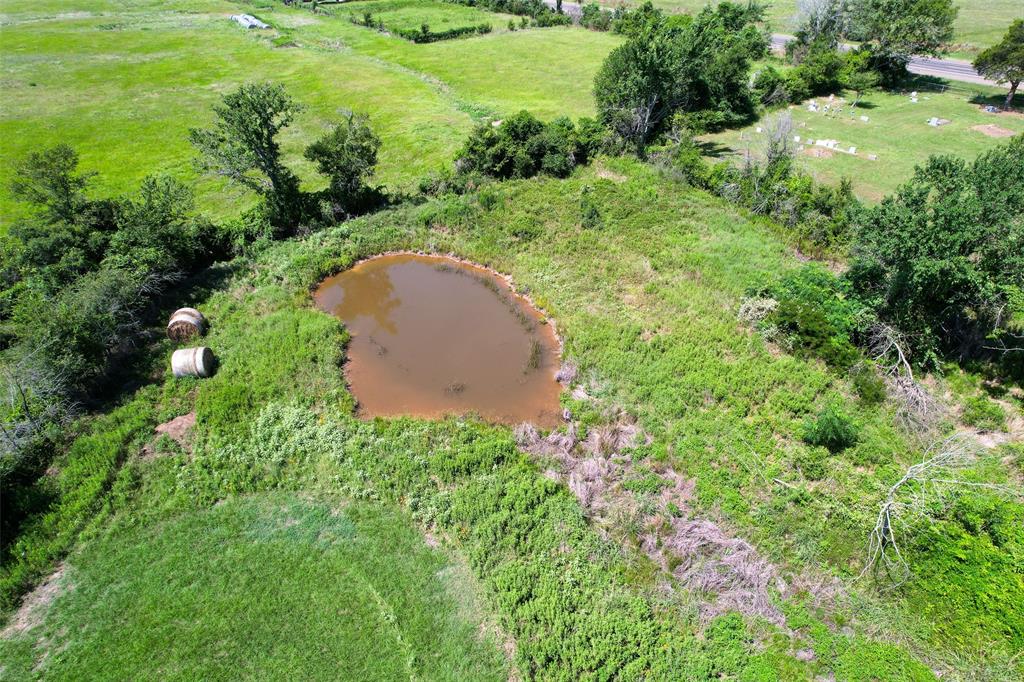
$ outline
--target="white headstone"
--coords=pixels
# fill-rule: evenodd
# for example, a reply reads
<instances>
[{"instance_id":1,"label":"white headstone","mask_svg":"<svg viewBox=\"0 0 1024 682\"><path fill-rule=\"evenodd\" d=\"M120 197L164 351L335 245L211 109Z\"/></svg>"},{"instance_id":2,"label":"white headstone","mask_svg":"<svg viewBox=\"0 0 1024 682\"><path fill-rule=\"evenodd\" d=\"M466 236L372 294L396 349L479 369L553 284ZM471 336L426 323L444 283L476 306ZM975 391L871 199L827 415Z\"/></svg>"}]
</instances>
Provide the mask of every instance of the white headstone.
<instances>
[{"instance_id":1,"label":"white headstone","mask_svg":"<svg viewBox=\"0 0 1024 682\"><path fill-rule=\"evenodd\" d=\"M849 148L849 153L852 155L856 155L856 147L852 146L850 147Z\"/></svg>"},{"instance_id":2,"label":"white headstone","mask_svg":"<svg viewBox=\"0 0 1024 682\"><path fill-rule=\"evenodd\" d=\"M801 136L799 135L795 135L793 138L794 141L799 143L801 140Z\"/></svg>"},{"instance_id":3,"label":"white headstone","mask_svg":"<svg viewBox=\"0 0 1024 682\"><path fill-rule=\"evenodd\" d=\"M758 133L762 133L762 128L760 127L756 127L756 132Z\"/></svg>"},{"instance_id":4,"label":"white headstone","mask_svg":"<svg viewBox=\"0 0 1024 682\"><path fill-rule=\"evenodd\" d=\"M869 117L865 115L862 115L859 117L862 122L867 122L869 121Z\"/></svg>"}]
</instances>

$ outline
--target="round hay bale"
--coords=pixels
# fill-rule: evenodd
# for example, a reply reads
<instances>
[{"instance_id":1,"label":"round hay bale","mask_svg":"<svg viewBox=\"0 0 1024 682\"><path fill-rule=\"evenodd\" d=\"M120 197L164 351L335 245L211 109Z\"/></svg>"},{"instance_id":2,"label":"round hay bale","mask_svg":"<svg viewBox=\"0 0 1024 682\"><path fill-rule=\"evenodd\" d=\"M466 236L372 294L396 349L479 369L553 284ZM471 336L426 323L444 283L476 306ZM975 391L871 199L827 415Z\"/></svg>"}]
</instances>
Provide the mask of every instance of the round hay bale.
<instances>
[{"instance_id":1,"label":"round hay bale","mask_svg":"<svg viewBox=\"0 0 1024 682\"><path fill-rule=\"evenodd\" d=\"M180 308L171 317L167 327L167 334L169 338L175 341L184 341L202 335L205 330L205 319L199 311L193 308Z\"/></svg>"},{"instance_id":2,"label":"round hay bale","mask_svg":"<svg viewBox=\"0 0 1024 682\"><path fill-rule=\"evenodd\" d=\"M207 347L196 347L198 348L181 349L174 352L171 360L173 376L177 378L190 377L207 378L215 372L216 359L212 351Z\"/></svg>"}]
</instances>

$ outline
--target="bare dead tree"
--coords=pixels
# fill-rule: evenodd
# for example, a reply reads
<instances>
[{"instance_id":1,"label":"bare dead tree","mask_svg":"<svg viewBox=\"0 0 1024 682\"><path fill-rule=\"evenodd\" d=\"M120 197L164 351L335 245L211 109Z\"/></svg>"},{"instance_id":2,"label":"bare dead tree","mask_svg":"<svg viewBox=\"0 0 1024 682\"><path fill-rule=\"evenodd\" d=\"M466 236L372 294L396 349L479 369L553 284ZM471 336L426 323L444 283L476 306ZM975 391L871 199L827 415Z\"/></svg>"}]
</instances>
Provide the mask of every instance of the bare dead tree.
<instances>
[{"instance_id":1,"label":"bare dead tree","mask_svg":"<svg viewBox=\"0 0 1024 682\"><path fill-rule=\"evenodd\" d=\"M901 478L890 487L880 506L875 523L869 534L867 559L859 578L883 571L894 587L903 583L912 574L900 546L901 539L908 531L914 519L928 518L931 504L947 492L959 488L982 488L1007 497L1024 497L1024 492L1009 486L967 480L960 477L959 473L977 463L979 459L976 442L963 434L955 434L931 445L925 453L923 460L909 467Z\"/></svg>"},{"instance_id":2,"label":"bare dead tree","mask_svg":"<svg viewBox=\"0 0 1024 682\"><path fill-rule=\"evenodd\" d=\"M74 406L67 396L67 377L47 363L44 358L45 347L38 347L24 354L7 353L0 365L0 403L5 417L0 423L0 479L4 479L12 471L29 455L33 445L51 428L57 428L66 423L74 411Z\"/></svg>"},{"instance_id":3,"label":"bare dead tree","mask_svg":"<svg viewBox=\"0 0 1024 682\"><path fill-rule=\"evenodd\" d=\"M878 323L870 331L868 345L871 355L882 370L891 394L896 398L899 408L897 413L904 425L909 429L929 428L941 413L940 406L933 396L915 378L912 366L909 359L908 345L902 334L888 324Z\"/></svg>"}]
</instances>

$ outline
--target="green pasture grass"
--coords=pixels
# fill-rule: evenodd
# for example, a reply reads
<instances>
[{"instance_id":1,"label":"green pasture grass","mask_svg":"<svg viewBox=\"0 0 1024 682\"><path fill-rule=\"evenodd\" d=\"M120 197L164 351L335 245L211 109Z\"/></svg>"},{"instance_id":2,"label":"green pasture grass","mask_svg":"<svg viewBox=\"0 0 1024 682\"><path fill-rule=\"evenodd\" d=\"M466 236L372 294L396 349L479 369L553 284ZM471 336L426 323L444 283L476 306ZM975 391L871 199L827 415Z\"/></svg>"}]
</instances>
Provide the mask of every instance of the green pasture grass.
<instances>
[{"instance_id":1,"label":"green pasture grass","mask_svg":"<svg viewBox=\"0 0 1024 682\"><path fill-rule=\"evenodd\" d=\"M808 102L788 108L794 124L793 133L803 140L836 139L842 149L856 147L856 156L839 152L829 153L810 147L796 154L801 166L822 182L835 183L845 177L850 179L858 196L870 202L876 202L910 177L915 166L925 163L930 155L945 154L970 159L1003 142L1005 138L990 137L974 127L992 125L1015 134L1024 133L1024 115L1014 112L990 114L982 110L985 104L1002 105L999 90L962 84L938 90L927 81L919 80L918 103L912 102L908 92L873 92L867 95L852 115L848 104L840 115L822 113L828 98L815 98L823 110L808 112ZM763 127L765 118L780 115L774 111L748 127L706 136L712 154L741 159L748 151L756 157L763 152L762 136L756 132L756 127ZM931 117L950 120L949 124L933 127L926 124ZM868 116L869 122L862 122L859 116ZM811 157L810 153L826 154L822 157ZM852 93L843 93L852 102Z\"/></svg>"},{"instance_id":2,"label":"green pasture grass","mask_svg":"<svg viewBox=\"0 0 1024 682\"><path fill-rule=\"evenodd\" d=\"M906 652L953 677L984 667L991 679L1013 679L1021 664L1010 662L1020 635L1019 557L947 522L936 525L944 543L910 552L911 565L929 581L912 580L897 593L856 577L863 563L866 534L887 489L921 453L919 443L895 426L891 405L867 406L854 399L848 377L768 345L735 317L743 293L801 265L776 226L675 182L633 159L602 159L565 180L543 178L483 186L476 195L442 197L365 217L272 247L196 289L185 288L173 305L194 304L212 321L206 342L222 361L214 379L173 381L167 369L136 395L161 422L194 409L197 419L191 455L166 442L155 444L166 456L144 462L129 451L103 503L114 527L157 528L176 512L202 510L242 494L281 489L401 505L428 525L436 524L483 584L488 607L515 642L519 670L610 671L625 658L701 676L763 679L876 679L886 669L893 679L929 679L930 673ZM603 423L618 409L634 415L650 440L631 451L638 467L628 486L642 510L660 487L653 478L667 466L696 481L693 497L679 502L749 542L784 570L838 580L842 590L826 620L798 600L782 605L793 617L786 632L755 622L729 629L727 638L699 637L698 594L659 589L663 574L636 546L645 522L627 515L599 536L566 488L543 477L546 465L517 452L509 427L488 427L473 419L355 421L341 370L346 335L335 319L314 309L308 291L324 275L391 248L458 254L510 274L557 323L567 358L580 366L580 384L593 399L562 398L584 430ZM800 463L813 452L801 439L806 418L837 404L859 428L857 445L819 458L823 476L805 477ZM113 535L101 517L86 534L80 557ZM582 226L583 193L602 216L599 229ZM167 342L152 352L155 365L165 365L170 348ZM812 647L818 658L800 663L791 654ZM249 587L257 595L274 593L255 577ZM955 572L954 541L967 549ZM644 677L673 677L659 668ZM85 457L88 443L72 451Z\"/></svg>"},{"instance_id":3,"label":"green pasture grass","mask_svg":"<svg viewBox=\"0 0 1024 682\"><path fill-rule=\"evenodd\" d=\"M956 0L960 10L955 23L954 56L969 59L980 50L998 42L1003 36L1013 20L1024 17L1024 6L1017 0ZM796 0L777 0L769 3L768 17L775 32L791 33L796 30ZM709 0L652 0L655 6L670 12L696 13L708 4ZM613 6L622 4L621 0L602 0L602 4ZM640 4L635 0L626 4Z\"/></svg>"},{"instance_id":4,"label":"green pasture grass","mask_svg":"<svg viewBox=\"0 0 1024 682\"><path fill-rule=\"evenodd\" d=\"M166 173L192 180L194 151L187 140L188 128L210 124L213 106L223 94L250 80L270 80L284 84L295 99L309 108L282 137L286 160L307 184L321 182L311 165L301 157L302 149L348 109L366 113L383 142L376 181L398 191L413 186L419 177L449 162L475 122L527 108L545 118L593 114L592 75L619 38L571 29L531 30L419 46L353 25L344 16L322 16L278 5L267 7L208 0L123 5L102 0L87 0L70 12L58 2L30 3L15 0L5 4L0 53L2 57L4 103L0 115L0 223L6 223L25 211L6 191L13 163L30 151L65 141L80 151L83 170L98 172L96 195L131 192L147 173ZM252 204L252 196L212 179L201 179L198 188L201 208L218 218L232 215ZM270 31L245 31L226 18L241 11L254 12L276 27Z\"/></svg>"},{"instance_id":5,"label":"green pasture grass","mask_svg":"<svg viewBox=\"0 0 1024 682\"><path fill-rule=\"evenodd\" d=\"M1004 673L1018 637L1011 623L1021 615L1005 591L1024 593L1013 573L1014 559L1005 553L992 581L975 577L972 589L981 590L955 604L940 597L943 581L956 582L954 573L929 571L929 590L911 580L896 607L868 581L855 581L864 559L865 539L886 489L921 455L917 442L895 426L891 405L867 406L854 399L849 377L770 348L735 319L742 295L800 264L770 223L754 221L732 207L666 180L636 161L607 159L565 181L539 179L486 187L487 199L448 197L421 208L407 208L361 219L273 256L285 280L313 283L318 268L331 271L338 252L350 259L397 247L456 253L506 272L557 320L568 358L580 365L583 384L598 405L566 399L567 406L585 423L600 423L602 411L623 408L636 416L653 441L633 454L656 467L669 465L696 481L694 506L751 542L775 562L838 577L860 606L839 616L865 631L899 633L889 637L940 668L982 665ZM812 449L801 441L804 421L828 404L840 404L858 427L858 443L844 452L823 457L824 475L810 480L800 468ZM887 664L850 652L842 679L868 679ZM603 228L582 227L581 198L585 190L598 207ZM972 601L990 605L976 616L963 605ZM993 634L977 638L979 621ZM931 561L926 555L913 554L912 561Z\"/></svg>"},{"instance_id":6,"label":"green pasture grass","mask_svg":"<svg viewBox=\"0 0 1024 682\"><path fill-rule=\"evenodd\" d=\"M477 26L485 23L490 24L493 31L506 30L509 20L518 22L520 17L499 13L490 12L474 7L439 1L435 2L420 0L370 0L351 4L345 3L331 7L330 13L345 18L354 17L361 21L367 12L371 13L375 20L384 22L386 28L399 30L418 29L425 23L435 32L468 26Z\"/></svg>"},{"instance_id":7,"label":"green pasture grass","mask_svg":"<svg viewBox=\"0 0 1024 682\"><path fill-rule=\"evenodd\" d=\"M484 633L472 575L442 552L430 549L405 512L383 505L282 494L265 494L231 499L213 507L172 515L145 525L121 527L87 545L66 562L60 593L47 612L43 626L21 638L0 640L6 679L221 679L256 678L392 680L402 678L441 680L504 680L507 664L492 638ZM45 657L33 644L45 641Z\"/></svg>"}]
</instances>

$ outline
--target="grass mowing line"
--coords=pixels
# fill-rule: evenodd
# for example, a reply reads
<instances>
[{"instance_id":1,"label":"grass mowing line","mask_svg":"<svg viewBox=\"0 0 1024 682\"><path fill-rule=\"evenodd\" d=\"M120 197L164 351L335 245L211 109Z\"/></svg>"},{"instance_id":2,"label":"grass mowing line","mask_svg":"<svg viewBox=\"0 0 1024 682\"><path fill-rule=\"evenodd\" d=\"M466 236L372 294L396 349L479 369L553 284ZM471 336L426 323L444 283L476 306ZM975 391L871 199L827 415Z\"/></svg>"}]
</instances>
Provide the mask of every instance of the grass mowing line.
<instances>
[{"instance_id":1,"label":"grass mowing line","mask_svg":"<svg viewBox=\"0 0 1024 682\"><path fill-rule=\"evenodd\" d=\"M70 588L52 604L42 627L0 642L8 676L36 677L31 671L43 655L42 674L49 679L168 677L231 679L249 675L303 679L506 679L505 661L493 642L478 636L480 624L467 619L439 575L450 563L440 552L429 549L407 515L388 506L275 493L235 498L208 509L159 514L144 525L133 524L128 518L69 559Z\"/></svg>"}]
</instances>

